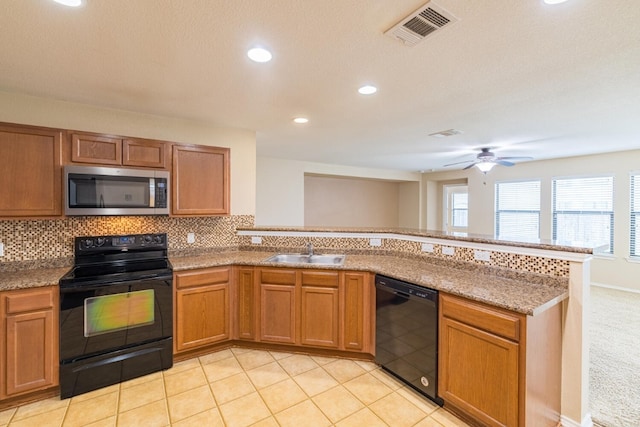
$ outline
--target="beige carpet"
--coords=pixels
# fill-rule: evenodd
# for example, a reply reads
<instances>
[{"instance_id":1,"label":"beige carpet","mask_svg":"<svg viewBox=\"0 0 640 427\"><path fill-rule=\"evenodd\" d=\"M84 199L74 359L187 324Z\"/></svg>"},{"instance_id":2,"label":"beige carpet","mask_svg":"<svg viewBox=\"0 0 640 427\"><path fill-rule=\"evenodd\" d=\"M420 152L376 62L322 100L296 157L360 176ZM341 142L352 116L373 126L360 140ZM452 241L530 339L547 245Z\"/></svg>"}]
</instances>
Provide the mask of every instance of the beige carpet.
<instances>
[{"instance_id":1,"label":"beige carpet","mask_svg":"<svg viewBox=\"0 0 640 427\"><path fill-rule=\"evenodd\" d=\"M640 294L598 287L591 287L592 314L590 332L590 403L593 422L605 427L640 427Z\"/></svg>"}]
</instances>

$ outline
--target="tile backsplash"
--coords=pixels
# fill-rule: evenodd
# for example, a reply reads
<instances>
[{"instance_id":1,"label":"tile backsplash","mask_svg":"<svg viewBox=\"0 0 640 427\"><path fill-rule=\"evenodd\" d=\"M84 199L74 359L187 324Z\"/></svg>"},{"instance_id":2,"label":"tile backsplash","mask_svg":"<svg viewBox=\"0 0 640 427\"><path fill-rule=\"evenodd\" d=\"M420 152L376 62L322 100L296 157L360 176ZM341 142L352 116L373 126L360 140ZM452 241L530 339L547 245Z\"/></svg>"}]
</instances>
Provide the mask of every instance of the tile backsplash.
<instances>
[{"instance_id":1,"label":"tile backsplash","mask_svg":"<svg viewBox=\"0 0 640 427\"><path fill-rule=\"evenodd\" d=\"M254 225L254 215L236 215L234 216L179 218L160 216L136 216L114 217L104 216L70 217L62 219L44 220L8 220L0 221L0 242L4 243L4 255L0 260L0 271L3 263L73 257L73 239L77 236L123 234L158 233L167 232L170 250L230 247L239 246L239 238L236 234L236 227L250 227ZM195 242L191 244L187 243L187 233L195 233Z\"/></svg>"}]
</instances>

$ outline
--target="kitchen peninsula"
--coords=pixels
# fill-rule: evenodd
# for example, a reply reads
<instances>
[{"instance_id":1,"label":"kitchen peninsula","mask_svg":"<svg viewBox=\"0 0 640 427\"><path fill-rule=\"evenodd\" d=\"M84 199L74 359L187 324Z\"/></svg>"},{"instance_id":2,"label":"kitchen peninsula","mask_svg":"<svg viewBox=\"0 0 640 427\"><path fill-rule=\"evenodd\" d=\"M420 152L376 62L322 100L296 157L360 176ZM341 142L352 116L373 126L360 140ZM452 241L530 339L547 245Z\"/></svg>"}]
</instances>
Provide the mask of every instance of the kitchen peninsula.
<instances>
[{"instance_id":1,"label":"kitchen peninsula","mask_svg":"<svg viewBox=\"0 0 640 427\"><path fill-rule=\"evenodd\" d=\"M372 354L373 335L372 275L380 273L437 290L451 298L448 304L465 303L471 314L471 320L480 313L504 320L518 332L509 339L521 349L518 357L522 367L544 340L532 339L532 334L542 335L532 327L542 319L547 339L556 340L557 366L548 367L557 379L555 413L567 425L572 425L566 420L579 418L570 412L585 409L580 400L580 394L587 385L580 372L585 362L578 346L583 339L580 307L588 284L588 265L594 249L544 243L503 242L480 236L450 236L442 233L413 230L401 230L238 227L236 232L240 243L237 247L169 251L176 276L201 272L215 275L217 282L207 284L214 302L219 297L230 303L224 327L229 332L209 341L203 341L204 345L184 346L187 352L215 343L242 345L269 341L260 339L260 331L248 331L244 338L238 324L248 320L235 312L243 297L242 290L254 289L262 272L293 274L309 273L312 280L322 280L322 289L342 304L350 300L330 284L325 286L328 271L336 274L335 284L353 283L368 289L362 295L362 346L349 347L353 340L339 339L332 348L352 356ZM283 265L264 261L276 252L299 252L305 250L310 242L317 253L344 253L348 256L343 266ZM0 290L56 285L61 268L43 270L36 269L4 274L0 280ZM528 376L524 371L514 380L521 385L515 389L521 406L520 420L506 425L537 425L525 417L534 403L525 392ZM249 314L249 323L260 326L259 312ZM473 409L466 411L462 407L462 413L473 418L478 416ZM323 346L312 344L303 350L312 352ZM454 313L445 322L461 322ZM294 288L305 284L286 285L294 292ZM189 292L195 289L188 285L182 291ZM497 332L497 337L503 341L504 332ZM296 345L301 341L292 340L289 345ZM248 296L257 302L259 295Z\"/></svg>"}]
</instances>

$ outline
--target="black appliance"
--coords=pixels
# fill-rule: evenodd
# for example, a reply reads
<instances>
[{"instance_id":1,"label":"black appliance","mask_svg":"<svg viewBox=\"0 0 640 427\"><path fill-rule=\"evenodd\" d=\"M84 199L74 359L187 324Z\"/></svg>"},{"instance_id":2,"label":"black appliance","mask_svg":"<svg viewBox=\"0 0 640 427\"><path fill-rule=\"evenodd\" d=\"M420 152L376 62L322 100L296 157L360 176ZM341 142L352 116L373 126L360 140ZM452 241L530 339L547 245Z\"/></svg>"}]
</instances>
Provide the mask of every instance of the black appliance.
<instances>
[{"instance_id":1,"label":"black appliance","mask_svg":"<svg viewBox=\"0 0 640 427\"><path fill-rule=\"evenodd\" d=\"M443 401L437 394L438 362L438 291L426 288L382 275L376 275L375 281L376 289L376 361L381 367L442 407Z\"/></svg>"},{"instance_id":2,"label":"black appliance","mask_svg":"<svg viewBox=\"0 0 640 427\"><path fill-rule=\"evenodd\" d=\"M64 185L65 215L169 215L168 199L169 189L169 172L157 170L144 170L121 168L67 165L64 169Z\"/></svg>"},{"instance_id":3,"label":"black appliance","mask_svg":"<svg viewBox=\"0 0 640 427\"><path fill-rule=\"evenodd\" d=\"M60 296L60 382L61 398L66 398L171 367L173 363L173 331L172 268L167 255L167 234L145 234L140 235L80 237L74 239L75 266L59 280Z\"/></svg>"}]
</instances>

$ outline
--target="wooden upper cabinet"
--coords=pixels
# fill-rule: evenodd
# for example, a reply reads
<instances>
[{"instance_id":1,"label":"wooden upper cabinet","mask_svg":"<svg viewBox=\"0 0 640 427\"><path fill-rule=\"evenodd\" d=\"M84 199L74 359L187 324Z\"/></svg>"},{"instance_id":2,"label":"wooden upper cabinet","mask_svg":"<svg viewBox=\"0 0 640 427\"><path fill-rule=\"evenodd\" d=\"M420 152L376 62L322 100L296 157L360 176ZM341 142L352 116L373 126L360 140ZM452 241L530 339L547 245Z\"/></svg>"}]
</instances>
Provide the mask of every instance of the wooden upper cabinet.
<instances>
[{"instance_id":1,"label":"wooden upper cabinet","mask_svg":"<svg viewBox=\"0 0 640 427\"><path fill-rule=\"evenodd\" d=\"M86 133L71 133L70 161L74 163L87 163L91 164L156 168L167 169L168 143L160 141Z\"/></svg>"},{"instance_id":2,"label":"wooden upper cabinet","mask_svg":"<svg viewBox=\"0 0 640 427\"><path fill-rule=\"evenodd\" d=\"M71 136L71 161L73 162L114 165L122 165L122 139L120 138L87 134L73 133Z\"/></svg>"},{"instance_id":3,"label":"wooden upper cabinet","mask_svg":"<svg viewBox=\"0 0 640 427\"><path fill-rule=\"evenodd\" d=\"M168 144L163 142L132 139L123 139L122 160L123 165L130 166L135 166L159 168L167 168L167 163L166 159L167 155L167 148Z\"/></svg>"},{"instance_id":4,"label":"wooden upper cabinet","mask_svg":"<svg viewBox=\"0 0 640 427\"><path fill-rule=\"evenodd\" d=\"M62 134L61 130L14 125L0 125L0 157L2 164L0 171L0 217L29 217L60 216L62 212L62 188L61 155Z\"/></svg>"},{"instance_id":5,"label":"wooden upper cabinet","mask_svg":"<svg viewBox=\"0 0 640 427\"><path fill-rule=\"evenodd\" d=\"M172 215L179 216L229 215L230 211L230 152L228 148L188 145L173 145L172 189Z\"/></svg>"}]
</instances>

